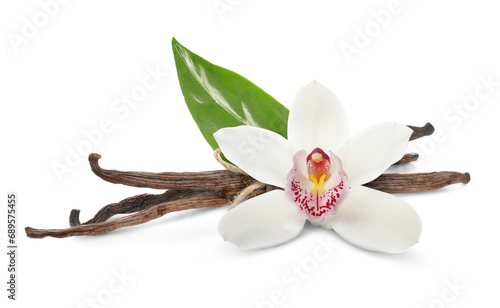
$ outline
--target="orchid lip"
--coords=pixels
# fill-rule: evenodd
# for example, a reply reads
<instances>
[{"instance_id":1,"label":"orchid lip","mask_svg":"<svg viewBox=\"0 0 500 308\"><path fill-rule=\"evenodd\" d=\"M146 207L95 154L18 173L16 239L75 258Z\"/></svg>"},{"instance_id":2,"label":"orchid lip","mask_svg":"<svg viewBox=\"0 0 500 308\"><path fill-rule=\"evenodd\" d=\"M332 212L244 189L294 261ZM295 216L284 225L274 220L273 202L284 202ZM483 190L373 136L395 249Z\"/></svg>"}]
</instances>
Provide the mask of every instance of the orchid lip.
<instances>
[{"instance_id":1,"label":"orchid lip","mask_svg":"<svg viewBox=\"0 0 500 308\"><path fill-rule=\"evenodd\" d=\"M339 206L347 195L349 188L347 184L347 176L343 169L341 160L334 154L330 150L329 155L320 148L316 148L306 156L306 152L302 150L296 153L293 159L294 165L287 177L287 182L285 188L285 193L287 197L297 208L300 214L305 216L312 222L322 222L327 216L336 214Z\"/></svg>"}]
</instances>

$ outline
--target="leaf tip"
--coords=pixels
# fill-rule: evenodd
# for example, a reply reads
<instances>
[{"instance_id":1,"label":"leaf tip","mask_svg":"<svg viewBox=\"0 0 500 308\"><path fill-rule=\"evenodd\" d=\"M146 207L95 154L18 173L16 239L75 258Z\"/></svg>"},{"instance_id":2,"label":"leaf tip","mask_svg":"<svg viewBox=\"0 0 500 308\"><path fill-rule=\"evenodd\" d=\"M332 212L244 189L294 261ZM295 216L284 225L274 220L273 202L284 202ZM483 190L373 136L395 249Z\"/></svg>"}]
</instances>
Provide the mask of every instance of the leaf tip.
<instances>
[{"instance_id":1,"label":"leaf tip","mask_svg":"<svg viewBox=\"0 0 500 308\"><path fill-rule=\"evenodd\" d=\"M179 52L181 50L186 48L181 44L179 43L175 37L172 37L172 48L174 52L175 54L175 52Z\"/></svg>"}]
</instances>

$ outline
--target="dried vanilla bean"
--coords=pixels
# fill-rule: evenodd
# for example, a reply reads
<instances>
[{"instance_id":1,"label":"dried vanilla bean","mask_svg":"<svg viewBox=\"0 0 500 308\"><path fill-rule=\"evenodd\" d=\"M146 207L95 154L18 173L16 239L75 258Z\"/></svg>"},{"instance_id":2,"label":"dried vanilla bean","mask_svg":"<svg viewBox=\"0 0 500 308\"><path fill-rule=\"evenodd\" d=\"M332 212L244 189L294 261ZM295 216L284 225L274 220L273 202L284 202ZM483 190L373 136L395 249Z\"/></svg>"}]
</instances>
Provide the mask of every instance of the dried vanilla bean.
<instances>
[{"instance_id":1,"label":"dried vanilla bean","mask_svg":"<svg viewBox=\"0 0 500 308\"><path fill-rule=\"evenodd\" d=\"M109 182L138 187L146 187L158 189L169 189L165 192L157 195L147 194L137 195L103 207L93 218L81 225L79 217L80 210L72 210L70 216L70 228L62 229L44 229L24 228L29 238L82 236L99 235L121 228L141 224L160 217L170 212L199 208L212 207L220 207L227 204L243 190L257 181L248 175L244 175L226 170L199 172L170 172L156 173L110 170L102 169L97 162L102 157L98 154L90 154L89 160L92 171L101 178ZM433 172L429 173L397 174L383 174L376 179L363 185L387 193L402 193L417 192L438 189L456 183L462 183L467 184L470 180L470 173L448 172ZM434 127L428 122L424 127L407 126L414 130L410 141L434 133ZM244 198L249 199L273 189L281 189L270 185L265 185L260 188L254 190ZM407 163L417 160L419 156L415 153L406 153L395 165ZM116 214L131 214L114 220L108 220Z\"/></svg>"},{"instance_id":2,"label":"dried vanilla bean","mask_svg":"<svg viewBox=\"0 0 500 308\"><path fill-rule=\"evenodd\" d=\"M179 199L197 197L201 197L212 194L214 192L193 191L169 190L162 194L142 194L127 198L117 203L110 204L102 208L96 213L94 217L83 224L93 224L93 223L106 221L115 215L120 214L128 214L138 212L149 208L155 205L169 201L174 201ZM76 209L73 209L70 214L70 226L73 227L81 224L79 218L80 210Z\"/></svg>"},{"instance_id":3,"label":"dried vanilla bean","mask_svg":"<svg viewBox=\"0 0 500 308\"><path fill-rule=\"evenodd\" d=\"M73 210L70 216L72 227L65 229L36 229L28 227L25 229L28 237L32 238L81 236L100 235L124 227L140 224L160 217L170 212L191 209L209 207L220 207L229 203L228 199L219 197L220 192L196 191L169 191L160 195L151 195L145 194L128 198L118 203L109 205L100 210L95 217L84 224L79 224L78 215L78 210ZM387 193L400 193L417 192L438 189L451 184L460 183L467 184L470 180L469 173L449 172L433 172L431 173L396 174L384 174L373 181L364 185ZM110 221L105 221L114 215L136 212L137 213ZM267 191L261 188L248 197L248 199ZM175 201L161 201L163 197L166 200L171 198Z\"/></svg>"},{"instance_id":4,"label":"dried vanilla bean","mask_svg":"<svg viewBox=\"0 0 500 308\"><path fill-rule=\"evenodd\" d=\"M421 138L421 137L428 136L434 133L435 129L432 124L428 122L424 126L420 127L408 125L407 126L413 130L413 132L409 139L410 141ZM404 164L418 160L419 156L417 153L406 153L400 160L393 164L393 165L397 165Z\"/></svg>"},{"instance_id":5,"label":"dried vanilla bean","mask_svg":"<svg viewBox=\"0 0 500 308\"><path fill-rule=\"evenodd\" d=\"M396 165L404 164L412 162L418 160L419 156L419 154L415 153L406 153L400 160L393 164L393 166Z\"/></svg>"},{"instance_id":6,"label":"dried vanilla bean","mask_svg":"<svg viewBox=\"0 0 500 308\"><path fill-rule=\"evenodd\" d=\"M168 213L182 210L209 207L220 207L228 204L227 200L213 194L204 197L186 198L173 201L169 201L158 204L134 214L112 220L88 224L83 224L64 229L36 229L28 227L25 230L28 237L33 238L53 237L60 238L74 236L89 236L100 235L121 228L141 224L160 217Z\"/></svg>"},{"instance_id":7,"label":"dried vanilla bean","mask_svg":"<svg viewBox=\"0 0 500 308\"><path fill-rule=\"evenodd\" d=\"M252 177L231 172L227 170L221 170L198 172L164 172L158 173L110 170L103 169L99 166L98 162L102 155L93 153L89 155L89 160L92 171L99 177L108 182L137 187L146 187L156 189L189 190L201 190L216 191L225 190L227 194L236 193L247 186L254 181Z\"/></svg>"},{"instance_id":8,"label":"dried vanilla bean","mask_svg":"<svg viewBox=\"0 0 500 308\"><path fill-rule=\"evenodd\" d=\"M439 189L452 184L461 183L466 184L470 182L470 175L468 172L464 173L443 171L443 172L420 173L400 174L383 174L371 182L364 184L364 186L374 189L393 194L394 193L407 193L427 191Z\"/></svg>"},{"instance_id":9,"label":"dried vanilla bean","mask_svg":"<svg viewBox=\"0 0 500 308\"><path fill-rule=\"evenodd\" d=\"M413 132L409 139L410 141L426 136L428 136L434 133L435 129L432 124L428 122L424 126L420 127L408 125L407 126L413 130Z\"/></svg>"},{"instance_id":10,"label":"dried vanilla bean","mask_svg":"<svg viewBox=\"0 0 500 308\"><path fill-rule=\"evenodd\" d=\"M225 170L220 170L200 172L166 172L158 173L127 171L109 170L100 168L98 162L102 155L93 153L89 155L89 161L92 171L99 177L108 182L130 186L139 187L146 187L156 189L191 190L208 190L212 191L221 190L221 186L230 194L237 190L243 189L253 182L253 178L245 175L235 173ZM434 133L434 128L429 122L422 127L408 126L414 131L410 138L412 140ZM394 164L400 164L412 161L418 159L418 154L408 153L399 161Z\"/></svg>"}]
</instances>

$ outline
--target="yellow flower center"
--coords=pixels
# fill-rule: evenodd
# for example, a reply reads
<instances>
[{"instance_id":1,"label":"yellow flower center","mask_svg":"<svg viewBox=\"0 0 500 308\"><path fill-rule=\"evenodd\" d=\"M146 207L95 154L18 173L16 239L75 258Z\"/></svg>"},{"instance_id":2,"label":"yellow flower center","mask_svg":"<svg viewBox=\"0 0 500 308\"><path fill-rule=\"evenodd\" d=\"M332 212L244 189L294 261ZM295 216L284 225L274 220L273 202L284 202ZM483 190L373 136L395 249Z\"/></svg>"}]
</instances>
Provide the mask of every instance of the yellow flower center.
<instances>
[{"instance_id":1,"label":"yellow flower center","mask_svg":"<svg viewBox=\"0 0 500 308\"><path fill-rule=\"evenodd\" d=\"M324 173L320 178L318 182L318 180L314 175L310 175L310 179L314 184L313 192L317 192L322 193L323 191L323 186L326 176Z\"/></svg>"}]
</instances>

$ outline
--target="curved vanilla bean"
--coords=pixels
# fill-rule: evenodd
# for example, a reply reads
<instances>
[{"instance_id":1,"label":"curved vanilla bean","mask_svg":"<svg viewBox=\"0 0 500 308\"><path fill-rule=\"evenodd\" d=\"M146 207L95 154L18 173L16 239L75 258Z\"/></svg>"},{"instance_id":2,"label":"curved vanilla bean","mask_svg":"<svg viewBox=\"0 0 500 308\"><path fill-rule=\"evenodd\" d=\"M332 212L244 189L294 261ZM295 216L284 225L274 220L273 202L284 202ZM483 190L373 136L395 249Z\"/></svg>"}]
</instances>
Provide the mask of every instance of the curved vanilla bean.
<instances>
[{"instance_id":1,"label":"curved vanilla bean","mask_svg":"<svg viewBox=\"0 0 500 308\"><path fill-rule=\"evenodd\" d=\"M142 194L127 198L117 203L113 203L105 206L98 211L93 218L82 224L89 224L106 221L113 216L119 214L128 214L138 212L153 206L157 204L169 201L173 201L184 198L202 197L208 195L213 194L213 192L206 191L193 191L169 190L162 194ZM79 218L80 210L76 209L73 209L70 214L70 225L72 228L81 224Z\"/></svg>"},{"instance_id":2,"label":"curved vanilla bean","mask_svg":"<svg viewBox=\"0 0 500 308\"><path fill-rule=\"evenodd\" d=\"M170 201L158 204L134 214L123 217L113 220L88 224L82 224L77 226L64 229L36 229L29 227L25 228L27 236L31 238L37 238L52 237L61 238L73 236L91 236L104 234L120 228L141 224L160 217L170 212L207 207L220 207L228 204L227 200L214 195L185 199L181 199L174 201Z\"/></svg>"},{"instance_id":3,"label":"curved vanilla bean","mask_svg":"<svg viewBox=\"0 0 500 308\"><path fill-rule=\"evenodd\" d=\"M81 236L98 235L107 233L120 228L141 224L160 217L170 212L207 207L220 207L227 204L244 189L257 182L252 177L225 170L198 172L165 172L161 173L133 172L101 169L97 161L102 157L98 154L89 154L89 160L92 171L101 178L109 182L138 187L146 187L158 189L169 189L165 192L157 195L149 194L143 194L127 198L117 203L110 204L104 207L90 220L81 225L79 217L80 211L75 209L71 211L69 220L71 228L62 229L43 229L25 228L27 236L32 238ZM402 193L417 192L438 189L456 183L462 183L467 184L470 180L470 173L448 172L433 172L431 173L396 174L383 174L376 179L364 185L387 193ZM430 135L434 132L434 127L428 123L422 127L409 126L413 131L410 140ZM254 190L246 197L247 200L277 187L267 185ZM395 165L402 164L417 160L419 156L415 153L406 153ZM113 220L107 220L117 214L132 214Z\"/></svg>"},{"instance_id":4,"label":"curved vanilla bean","mask_svg":"<svg viewBox=\"0 0 500 308\"><path fill-rule=\"evenodd\" d=\"M226 190L239 190L243 189L253 182L252 178L248 176L231 172L226 170L221 170L198 172L165 172L159 173L128 171L123 171L102 169L98 163L101 155L93 153L89 155L89 160L92 171L99 177L108 182L130 186L139 187L145 187L157 189L186 190L207 190L212 191L221 190L221 186ZM432 124L428 123L421 127L407 125L414 131L410 138L412 140L432 134L434 131ZM408 162L413 160L408 161L408 157L402 157ZM412 156L411 160L419 157L417 156ZM398 163L404 163L403 160Z\"/></svg>"},{"instance_id":5,"label":"curved vanilla bean","mask_svg":"<svg viewBox=\"0 0 500 308\"><path fill-rule=\"evenodd\" d=\"M432 135L430 134L434 133L435 129L432 124L428 122L424 126L420 127L408 125L407 126L413 130L413 132L409 140L411 141L422 137Z\"/></svg>"},{"instance_id":6,"label":"curved vanilla bean","mask_svg":"<svg viewBox=\"0 0 500 308\"><path fill-rule=\"evenodd\" d=\"M413 132L409 140L410 141L426 136L428 136L434 133L435 129L432 124L428 122L424 126L420 127L408 125L407 126L413 130ZM418 160L419 156L417 153L406 153L400 160L393 164L393 165L397 165L404 164Z\"/></svg>"},{"instance_id":7,"label":"curved vanilla bean","mask_svg":"<svg viewBox=\"0 0 500 308\"><path fill-rule=\"evenodd\" d=\"M406 153L400 160L393 164L393 166L396 165L404 164L418 160L419 156L419 154L417 153Z\"/></svg>"},{"instance_id":8,"label":"curved vanilla bean","mask_svg":"<svg viewBox=\"0 0 500 308\"><path fill-rule=\"evenodd\" d=\"M70 227L72 227L76 226L81 225L80 218L79 220L80 210L78 209L74 209L70 211L69 221Z\"/></svg>"},{"instance_id":9,"label":"curved vanilla bean","mask_svg":"<svg viewBox=\"0 0 500 308\"><path fill-rule=\"evenodd\" d=\"M98 161L102 156L98 154L93 153L89 155L89 160L92 171L99 177L108 182L130 186L139 187L145 187L157 189L186 190L201 190L214 191L223 190L231 192L243 189L254 181L252 177L235 173L225 170L221 170L197 172L168 172L156 173L128 171L109 170L103 169L99 166Z\"/></svg>"},{"instance_id":10,"label":"curved vanilla bean","mask_svg":"<svg viewBox=\"0 0 500 308\"><path fill-rule=\"evenodd\" d=\"M402 174L383 174L371 182L364 184L364 186L392 194L397 193L408 193L426 191L439 189L452 184L460 183L467 184L470 180L470 175L468 172L464 173L443 171L445 172L418 173Z\"/></svg>"},{"instance_id":11,"label":"curved vanilla bean","mask_svg":"<svg viewBox=\"0 0 500 308\"><path fill-rule=\"evenodd\" d=\"M185 191L184 198L152 205L147 203L157 201L162 198L176 198L181 196L172 191L171 195L166 193L159 195L151 195L145 194L126 199L121 202L107 206L100 210L93 219L84 224L79 224L78 210L72 210L70 221L75 226L64 229L36 229L29 227L25 228L27 236L31 238L43 238L48 236L60 238L74 236L100 235L121 228L141 224L160 217L170 212L207 207L220 207L228 204L227 199L221 197L221 192ZM402 193L417 192L438 189L452 184L459 183L467 184L470 180L470 173L448 172L433 172L431 173L396 174L384 174L363 186L379 190L388 193ZM113 220L103 221L116 214L133 212L140 209L139 212ZM266 192L267 189L258 189L248 199ZM195 196L198 194L210 194L203 196Z\"/></svg>"}]
</instances>

